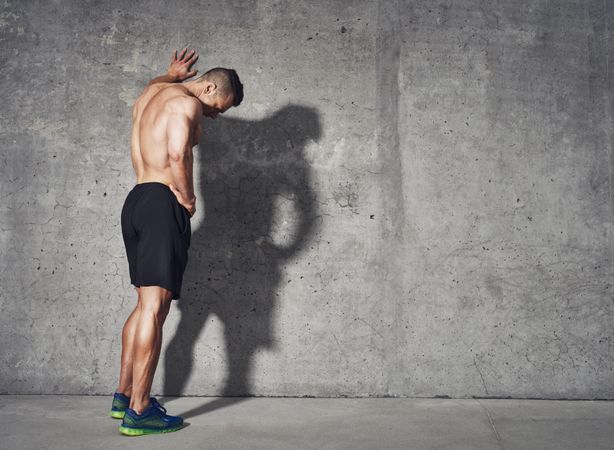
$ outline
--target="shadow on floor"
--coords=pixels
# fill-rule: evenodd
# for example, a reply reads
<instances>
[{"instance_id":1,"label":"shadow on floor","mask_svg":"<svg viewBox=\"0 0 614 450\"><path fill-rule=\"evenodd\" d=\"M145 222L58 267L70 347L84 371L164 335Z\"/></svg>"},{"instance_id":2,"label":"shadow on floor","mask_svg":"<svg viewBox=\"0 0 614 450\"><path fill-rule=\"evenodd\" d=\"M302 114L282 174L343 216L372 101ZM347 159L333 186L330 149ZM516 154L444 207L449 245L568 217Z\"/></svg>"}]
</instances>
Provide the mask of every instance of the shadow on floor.
<instances>
[{"instance_id":1,"label":"shadow on floor","mask_svg":"<svg viewBox=\"0 0 614 450\"><path fill-rule=\"evenodd\" d=\"M181 413L174 414L182 417L186 419L198 416L219 409L246 401L250 399L250 397L212 397L207 402L197 407L193 408ZM158 399L164 407L166 403L176 400L176 397L160 397Z\"/></svg>"}]
</instances>

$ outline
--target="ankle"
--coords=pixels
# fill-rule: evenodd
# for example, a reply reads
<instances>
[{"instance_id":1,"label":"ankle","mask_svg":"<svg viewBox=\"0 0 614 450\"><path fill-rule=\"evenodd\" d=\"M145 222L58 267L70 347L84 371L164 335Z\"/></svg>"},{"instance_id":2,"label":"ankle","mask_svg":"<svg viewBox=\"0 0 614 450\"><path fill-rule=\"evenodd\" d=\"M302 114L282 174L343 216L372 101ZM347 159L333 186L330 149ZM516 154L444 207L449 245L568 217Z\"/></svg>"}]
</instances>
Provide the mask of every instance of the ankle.
<instances>
[{"instance_id":1,"label":"ankle","mask_svg":"<svg viewBox=\"0 0 614 450\"><path fill-rule=\"evenodd\" d=\"M128 397L131 397L132 390L132 386L126 387L128 388L123 388L120 386L116 389L115 393L120 393Z\"/></svg>"},{"instance_id":2,"label":"ankle","mask_svg":"<svg viewBox=\"0 0 614 450\"><path fill-rule=\"evenodd\" d=\"M149 399L140 402L134 401L130 406L130 408L135 411L138 415L140 415L150 406L150 402Z\"/></svg>"}]
</instances>

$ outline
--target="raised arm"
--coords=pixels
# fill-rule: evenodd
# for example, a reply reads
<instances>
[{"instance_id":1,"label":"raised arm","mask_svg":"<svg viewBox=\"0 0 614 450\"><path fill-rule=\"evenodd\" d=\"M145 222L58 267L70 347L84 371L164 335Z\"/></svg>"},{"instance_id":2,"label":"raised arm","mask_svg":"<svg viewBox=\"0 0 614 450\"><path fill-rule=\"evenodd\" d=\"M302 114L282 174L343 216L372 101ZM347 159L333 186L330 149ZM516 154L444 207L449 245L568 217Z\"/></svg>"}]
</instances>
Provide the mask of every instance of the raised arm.
<instances>
[{"instance_id":1,"label":"raised arm","mask_svg":"<svg viewBox=\"0 0 614 450\"><path fill-rule=\"evenodd\" d=\"M168 70L166 74L157 77L151 80L148 85L164 82L170 83L175 82L180 82L195 75L199 71L195 70L190 71L190 67L195 63L198 58L198 54L196 54L194 49L187 53L187 48L183 48L178 59L177 54L177 49L173 52Z\"/></svg>"},{"instance_id":2,"label":"raised arm","mask_svg":"<svg viewBox=\"0 0 614 450\"><path fill-rule=\"evenodd\" d=\"M175 104L169 117L167 125L168 151L170 163L172 180L170 187L180 203L187 209L191 217L195 211L195 202L196 198L194 193L193 176L193 157L191 136L193 135L194 128L200 119L198 112L198 107L194 101L186 99L180 99Z\"/></svg>"}]
</instances>

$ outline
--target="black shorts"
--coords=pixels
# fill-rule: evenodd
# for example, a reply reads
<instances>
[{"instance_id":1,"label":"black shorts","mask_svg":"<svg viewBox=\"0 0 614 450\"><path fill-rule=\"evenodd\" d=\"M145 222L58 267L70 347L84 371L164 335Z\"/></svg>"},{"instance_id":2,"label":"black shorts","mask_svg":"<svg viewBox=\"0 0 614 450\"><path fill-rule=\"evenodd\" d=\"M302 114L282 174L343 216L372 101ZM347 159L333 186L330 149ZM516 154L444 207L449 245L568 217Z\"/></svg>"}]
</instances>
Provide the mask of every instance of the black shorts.
<instances>
[{"instance_id":1,"label":"black shorts","mask_svg":"<svg viewBox=\"0 0 614 450\"><path fill-rule=\"evenodd\" d=\"M159 182L137 183L127 196L121 212L121 227L128 260L131 283L134 287L149 286L160 286L172 292L172 299L180 299L183 275L188 261L188 250L191 238L190 216L186 208L180 205L176 197L167 185Z\"/></svg>"}]
</instances>

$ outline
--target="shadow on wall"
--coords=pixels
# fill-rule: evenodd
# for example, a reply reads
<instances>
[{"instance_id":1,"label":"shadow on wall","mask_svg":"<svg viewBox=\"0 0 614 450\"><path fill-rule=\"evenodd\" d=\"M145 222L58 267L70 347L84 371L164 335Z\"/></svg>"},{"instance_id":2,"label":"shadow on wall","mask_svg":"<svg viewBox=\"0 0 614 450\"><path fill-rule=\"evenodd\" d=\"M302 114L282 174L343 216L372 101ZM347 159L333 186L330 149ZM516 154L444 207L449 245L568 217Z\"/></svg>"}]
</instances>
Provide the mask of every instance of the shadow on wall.
<instances>
[{"instance_id":1,"label":"shadow on wall","mask_svg":"<svg viewBox=\"0 0 614 450\"><path fill-rule=\"evenodd\" d=\"M316 199L310 185L310 169L304 157L305 144L310 140L318 140L321 134L319 115L315 109L291 104L262 120L247 121L219 116L215 121L205 120L199 149L194 152L202 172L196 194L204 203L205 217L200 227L193 230L188 263L181 298L177 303L181 316L176 334L165 349L164 395L182 395L194 367L196 343L212 313L222 321L228 372L220 396L251 396L249 380L253 354L260 348L273 349L275 340L273 335L274 315L280 299L277 293L286 260L297 255L313 236L317 217ZM204 357L199 362L203 370L214 370ZM291 229L286 229L284 223L291 223Z\"/></svg>"}]
</instances>

